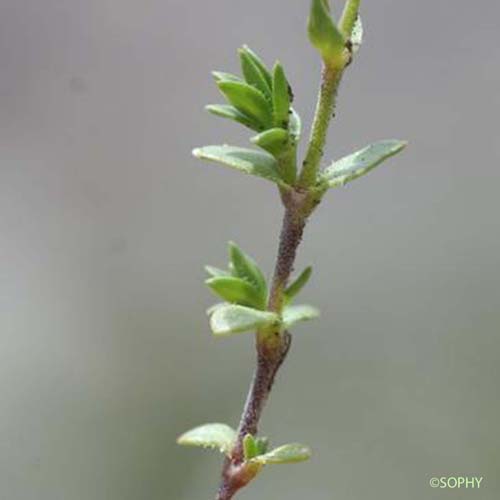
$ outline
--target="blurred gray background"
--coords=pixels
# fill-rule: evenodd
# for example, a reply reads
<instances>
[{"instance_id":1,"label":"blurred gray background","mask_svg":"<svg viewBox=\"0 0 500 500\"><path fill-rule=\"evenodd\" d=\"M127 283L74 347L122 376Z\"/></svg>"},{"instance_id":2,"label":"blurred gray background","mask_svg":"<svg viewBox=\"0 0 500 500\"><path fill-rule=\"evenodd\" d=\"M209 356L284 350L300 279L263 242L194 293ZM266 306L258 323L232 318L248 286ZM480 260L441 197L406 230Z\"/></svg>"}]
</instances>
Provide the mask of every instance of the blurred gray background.
<instances>
[{"instance_id":1,"label":"blurred gray background","mask_svg":"<svg viewBox=\"0 0 500 500\"><path fill-rule=\"evenodd\" d=\"M227 142L245 145L250 132L203 113L203 104L221 101L208 73L213 69L238 71L236 48L246 42L270 62L279 57L286 67L305 126L309 127L318 84L319 62L305 35L307 0L188 2L180 0L1 0L0 5L0 499L13 500L202 500L214 497L221 457L207 452L176 447L176 435L207 420L237 423L254 363L252 335L217 341L210 336L204 311L214 300L202 284L204 263L224 264L227 240L233 239L271 271L282 210L273 185L194 160L189 151L196 145ZM364 3L365 45L341 86L337 120L331 132L326 158L335 158L373 141L393 137L410 139L408 151L366 178L330 194L308 227L297 265L315 264L316 273L303 298L323 309L322 321L296 329L293 349L263 419L262 430L275 444L298 440L314 447L314 459L305 465L274 467L238 498L351 500L499 498L500 401L499 396L500 314L499 149L498 145L500 5L492 1L443 0L439 1L380 0ZM443 475L485 476L480 492L431 490L429 478Z\"/></svg>"}]
</instances>

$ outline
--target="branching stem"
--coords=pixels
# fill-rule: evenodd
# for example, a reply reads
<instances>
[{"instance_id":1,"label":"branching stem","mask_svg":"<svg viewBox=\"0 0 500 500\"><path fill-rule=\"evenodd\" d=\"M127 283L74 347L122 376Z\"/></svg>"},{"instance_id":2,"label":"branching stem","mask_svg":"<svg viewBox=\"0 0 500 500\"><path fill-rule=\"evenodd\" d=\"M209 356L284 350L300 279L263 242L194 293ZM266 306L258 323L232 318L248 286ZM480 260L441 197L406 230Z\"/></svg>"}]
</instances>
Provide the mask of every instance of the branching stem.
<instances>
[{"instance_id":1,"label":"branching stem","mask_svg":"<svg viewBox=\"0 0 500 500\"><path fill-rule=\"evenodd\" d=\"M291 335L286 331L282 333L278 330L273 331L257 332L256 337L257 364L238 429L238 438L230 458L226 459L223 468L222 479L217 500L229 500L244 485L234 481L234 466L242 463L244 459L242 442L246 434L256 435L258 431L258 425L263 409L271 391L276 375L289 350L291 342ZM283 301L283 291L292 272L297 250L301 240L307 217L300 213L300 208L294 205L286 208L281 232L278 253L268 306L269 311L281 312ZM292 205L298 201L289 201Z\"/></svg>"},{"instance_id":2,"label":"branching stem","mask_svg":"<svg viewBox=\"0 0 500 500\"><path fill-rule=\"evenodd\" d=\"M279 245L268 305L270 311L281 313L284 300L284 291L293 269L297 251L302 238L307 219L319 202L317 192L313 189L322 155L328 129L332 117L335 104L335 98L342 71L326 65L323 70L321 87L308 150L301 175L297 187L282 193L285 210L280 236ZM277 329L272 331L256 332L257 364L242 415L238 430L238 437L230 458L226 458L223 467L221 482L216 500L231 500L238 490L245 486L254 477L246 474L244 466L243 439L246 434L256 435L261 415L270 393L277 373L288 353L291 342L291 335L287 332L281 332Z\"/></svg>"}]
</instances>

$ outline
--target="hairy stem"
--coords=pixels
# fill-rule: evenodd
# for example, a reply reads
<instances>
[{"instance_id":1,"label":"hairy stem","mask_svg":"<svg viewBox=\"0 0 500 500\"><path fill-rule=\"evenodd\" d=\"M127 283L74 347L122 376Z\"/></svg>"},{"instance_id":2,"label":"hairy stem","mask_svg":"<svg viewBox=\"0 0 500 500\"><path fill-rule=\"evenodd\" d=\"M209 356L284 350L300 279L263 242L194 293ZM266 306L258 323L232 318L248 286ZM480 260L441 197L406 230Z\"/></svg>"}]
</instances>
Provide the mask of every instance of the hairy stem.
<instances>
[{"instance_id":1,"label":"hairy stem","mask_svg":"<svg viewBox=\"0 0 500 500\"><path fill-rule=\"evenodd\" d=\"M360 4L360 0L348 0L345 5L344 9L339 25L344 36L348 39L351 37L352 31L358 17L359 10Z\"/></svg>"},{"instance_id":2,"label":"hairy stem","mask_svg":"<svg viewBox=\"0 0 500 500\"><path fill-rule=\"evenodd\" d=\"M321 85L310 137L309 145L298 184L303 187L307 187L314 186L322 157L328 129L335 110L337 91L343 71L335 66L325 65L323 68Z\"/></svg>"},{"instance_id":3,"label":"hairy stem","mask_svg":"<svg viewBox=\"0 0 500 500\"><path fill-rule=\"evenodd\" d=\"M283 305L283 291L292 272L298 246L301 241L306 221L306 217L300 213L300 209L297 201L291 197L289 198L291 207L286 209L282 224L277 258L272 283L268 307L270 311L280 313Z\"/></svg>"},{"instance_id":4,"label":"hairy stem","mask_svg":"<svg viewBox=\"0 0 500 500\"><path fill-rule=\"evenodd\" d=\"M226 459L224 464L221 483L217 500L230 500L243 485L236 477L234 466L242 463L244 459L243 452L243 438L248 434L256 435L258 431L258 425L263 409L271 391L276 374L287 355L291 344L291 335L287 332L274 331L256 334L257 364L242 415L238 430L238 438L230 458ZM268 309L277 312L281 312L283 301L283 291L292 272L297 250L301 240L306 221L306 217L298 213L297 207L293 206L286 209L283 221L278 252L269 300Z\"/></svg>"},{"instance_id":5,"label":"hairy stem","mask_svg":"<svg viewBox=\"0 0 500 500\"><path fill-rule=\"evenodd\" d=\"M281 230L279 245L268 305L269 310L280 314L283 307L285 288L292 272L297 252L308 217L312 213L319 201L314 189L309 189L315 185L319 166L322 156L327 133L335 105L335 97L342 73L342 69L326 65L323 70L321 87L308 150L298 185L287 192L282 192L283 203L286 207ZM239 489L247 485L255 475L244 466L243 438L248 434L256 435L261 415L270 393L277 373L288 353L291 341L291 334L277 330L256 332L257 364L239 425L237 441L230 455L224 462L221 481L216 500L231 500Z\"/></svg>"}]
</instances>

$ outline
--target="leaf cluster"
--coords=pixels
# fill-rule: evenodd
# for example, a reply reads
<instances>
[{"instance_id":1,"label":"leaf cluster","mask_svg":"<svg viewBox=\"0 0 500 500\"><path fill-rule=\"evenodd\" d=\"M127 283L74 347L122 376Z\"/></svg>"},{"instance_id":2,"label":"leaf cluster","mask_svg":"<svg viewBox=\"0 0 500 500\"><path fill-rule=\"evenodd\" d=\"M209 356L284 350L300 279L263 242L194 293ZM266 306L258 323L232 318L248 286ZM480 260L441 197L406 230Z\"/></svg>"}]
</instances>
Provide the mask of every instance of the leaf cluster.
<instances>
[{"instance_id":1,"label":"leaf cluster","mask_svg":"<svg viewBox=\"0 0 500 500\"><path fill-rule=\"evenodd\" d=\"M310 305L292 305L293 300L308 282L311 276L312 268L308 267L294 279L284 292L285 305L281 314L266 310L269 291L267 281L262 271L254 260L234 243L229 242L229 263L226 270L211 266L205 266L209 277L205 282L212 292L224 300L208 310L212 332L217 336L224 336L253 331L270 327L285 330L300 322L316 318L320 313Z\"/></svg>"},{"instance_id":2,"label":"leaf cluster","mask_svg":"<svg viewBox=\"0 0 500 500\"><path fill-rule=\"evenodd\" d=\"M262 466L270 464L285 464L296 463L308 460L311 455L311 450L306 446L296 443L291 443L283 445L268 451L269 445L269 440L265 437L256 437L248 433L244 438L243 442L244 458L245 460L244 465L260 470ZM237 439L237 435L236 431L226 424L216 423L211 423L197 427L181 435L177 440L178 444L186 446L192 446L215 449L229 457Z\"/></svg>"},{"instance_id":3,"label":"leaf cluster","mask_svg":"<svg viewBox=\"0 0 500 500\"><path fill-rule=\"evenodd\" d=\"M259 56L247 46L243 46L239 51L242 76L218 71L213 72L214 80L228 104L213 104L206 107L207 111L217 116L235 121L258 133L249 140L266 153L254 157L257 166L255 170L246 172L261 176L278 183L292 184L295 180L296 170L293 159L300 136L301 126L300 117L291 106L294 97L281 63L277 60L272 69L268 68ZM238 169L234 161L225 162L224 158L232 156L240 159L249 153L239 147L237 151L226 149L218 152L212 147L208 150L195 150L195 156L223 163ZM272 174L264 172L273 170Z\"/></svg>"},{"instance_id":4,"label":"leaf cluster","mask_svg":"<svg viewBox=\"0 0 500 500\"><path fill-rule=\"evenodd\" d=\"M228 103L207 105L206 109L214 115L235 121L256 132L250 141L257 149L226 145L212 145L194 149L193 154L197 158L217 163L243 173L259 177L276 184L282 191L295 188L298 176L296 153L302 127L300 117L292 106L293 93L281 63L277 61L270 70L260 57L246 45L239 50L242 76L219 71L213 72L214 80ZM358 12L360 0L348 0L338 24L334 21L328 0L312 0L308 26L309 37L313 45L320 53L326 65L346 66L361 46L363 39L363 27ZM328 189L341 186L364 175L407 146L405 141L390 140L375 143L336 161L319 173L310 189L322 196Z\"/></svg>"},{"instance_id":5,"label":"leaf cluster","mask_svg":"<svg viewBox=\"0 0 500 500\"><path fill-rule=\"evenodd\" d=\"M225 99L225 104L210 104L205 108L212 114L237 123L252 131L251 143L254 148L226 145L213 145L197 148L193 151L195 157L222 165L243 173L264 179L277 185L283 201L288 210L287 200L306 200L309 204L292 206L304 221L329 190L343 186L367 174L388 159L404 149L406 142L397 140L379 141L335 161L320 169L322 151L333 105L330 97L335 94L343 72L363 44L363 27L359 13L360 0L346 0L341 18L336 23L329 0L311 0L308 24L308 37L320 55L331 86L322 85L318 107L308 150L313 152L312 159L307 153L301 173L297 168L297 146L301 136L301 118L293 107L293 93L284 69L278 60L270 69L259 56L246 45L238 51L242 76L219 71L212 72L216 85ZM270 333L282 333L298 323L319 317L319 311L313 306L293 303L311 277L312 270L309 266L288 283L280 283L280 305L270 308L270 288L265 275L255 261L232 241L229 245L229 263L223 268L207 266L206 270L209 276L205 283L222 302L216 304L207 311L212 332L217 337L257 331L260 339ZM242 443L238 442L237 432L226 424L215 423L203 425L187 432L178 439L178 444L217 449L230 458L238 444L238 464L242 445L244 462L241 466L243 471L248 473L244 484L258 473L264 465L301 462L308 459L311 454L309 447L294 443L285 445L269 450L268 439L247 434Z\"/></svg>"}]
</instances>

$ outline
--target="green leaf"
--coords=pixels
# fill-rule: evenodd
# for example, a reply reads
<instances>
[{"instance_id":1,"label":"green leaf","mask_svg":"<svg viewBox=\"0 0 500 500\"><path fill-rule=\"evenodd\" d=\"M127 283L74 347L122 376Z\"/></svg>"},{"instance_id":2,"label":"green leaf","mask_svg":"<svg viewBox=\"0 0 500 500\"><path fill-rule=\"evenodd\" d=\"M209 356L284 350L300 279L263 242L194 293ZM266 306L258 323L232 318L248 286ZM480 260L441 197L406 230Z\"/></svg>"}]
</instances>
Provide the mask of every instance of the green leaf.
<instances>
[{"instance_id":1,"label":"green leaf","mask_svg":"<svg viewBox=\"0 0 500 500\"><path fill-rule=\"evenodd\" d=\"M268 85L271 90L272 87L272 77L269 71L264 63L258 55L247 46L245 44L242 48L246 53L252 60L253 62L259 69L264 76Z\"/></svg>"},{"instance_id":2,"label":"green leaf","mask_svg":"<svg viewBox=\"0 0 500 500\"><path fill-rule=\"evenodd\" d=\"M280 155L287 147L289 144L289 135L287 131L281 128L272 128L252 138L251 137L251 142L257 145L271 154L276 157Z\"/></svg>"},{"instance_id":3,"label":"green leaf","mask_svg":"<svg viewBox=\"0 0 500 500\"><path fill-rule=\"evenodd\" d=\"M292 300L295 296L297 296L310 279L312 272L312 268L313 267L309 266L287 287L284 293L287 300L288 301Z\"/></svg>"},{"instance_id":4,"label":"green leaf","mask_svg":"<svg viewBox=\"0 0 500 500\"><path fill-rule=\"evenodd\" d=\"M244 457L246 461L250 460L259 454L259 450L256 441L252 435L248 434L244 437L243 441Z\"/></svg>"},{"instance_id":5,"label":"green leaf","mask_svg":"<svg viewBox=\"0 0 500 500\"><path fill-rule=\"evenodd\" d=\"M241 78L236 75L225 72L217 71L213 71L212 74L216 82L224 81L243 82Z\"/></svg>"},{"instance_id":6,"label":"green leaf","mask_svg":"<svg viewBox=\"0 0 500 500\"><path fill-rule=\"evenodd\" d=\"M263 465L270 464L283 464L296 463L308 460L311 456L311 451L309 447L296 443L291 444L287 444L274 449L266 454L260 455L252 459L252 461Z\"/></svg>"},{"instance_id":7,"label":"green leaf","mask_svg":"<svg viewBox=\"0 0 500 500\"><path fill-rule=\"evenodd\" d=\"M217 303L207 308L206 313L209 317L220 307L225 306L228 304L225 302L220 302L222 303Z\"/></svg>"},{"instance_id":8,"label":"green leaf","mask_svg":"<svg viewBox=\"0 0 500 500\"><path fill-rule=\"evenodd\" d=\"M228 271L224 270L211 266L208 265L204 267L206 271L210 276L215 277L228 276L230 275Z\"/></svg>"},{"instance_id":9,"label":"green leaf","mask_svg":"<svg viewBox=\"0 0 500 500\"><path fill-rule=\"evenodd\" d=\"M257 176L268 180L283 186L287 185L282 179L277 169L278 164L275 159L269 154L259 151L224 145L222 146L207 146L193 150L193 155L198 158L219 163L247 174Z\"/></svg>"},{"instance_id":10,"label":"green leaf","mask_svg":"<svg viewBox=\"0 0 500 500\"><path fill-rule=\"evenodd\" d=\"M331 16L329 6L328 0L312 0L308 24L308 30L309 38L312 44L320 53L325 63L329 63L335 61L341 56L345 46L345 41L344 37L335 24Z\"/></svg>"},{"instance_id":11,"label":"green leaf","mask_svg":"<svg viewBox=\"0 0 500 500\"><path fill-rule=\"evenodd\" d=\"M311 306L307 305L297 305L295 306L288 306L284 308L282 316L283 324L284 328L287 329L291 327L300 322L311 320L317 318L320 314L319 310Z\"/></svg>"},{"instance_id":12,"label":"green leaf","mask_svg":"<svg viewBox=\"0 0 500 500\"><path fill-rule=\"evenodd\" d=\"M353 29L359 16L360 0L347 0L339 24L340 28L345 38L351 38Z\"/></svg>"},{"instance_id":13,"label":"green leaf","mask_svg":"<svg viewBox=\"0 0 500 500\"><path fill-rule=\"evenodd\" d=\"M351 40L353 54L356 54L359 50L363 42L363 37L364 33L362 21L359 15L355 23L352 31L350 40Z\"/></svg>"},{"instance_id":14,"label":"green leaf","mask_svg":"<svg viewBox=\"0 0 500 500\"><path fill-rule=\"evenodd\" d=\"M243 74L247 83L254 86L259 90L269 99L271 98L271 88L266 78L261 69L256 63L254 59L244 48L239 50L240 61Z\"/></svg>"},{"instance_id":15,"label":"green leaf","mask_svg":"<svg viewBox=\"0 0 500 500\"><path fill-rule=\"evenodd\" d=\"M329 187L335 187L342 186L355 179L366 174L388 158L393 156L403 150L406 146L408 142L396 140L388 140L375 143L361 150L343 158L335 162L323 172L322 177L327 183Z\"/></svg>"},{"instance_id":16,"label":"green leaf","mask_svg":"<svg viewBox=\"0 0 500 500\"><path fill-rule=\"evenodd\" d=\"M213 333L218 336L224 336L252 331L261 328L273 325L278 325L280 321L279 316L274 313L262 311L246 307L235 305L226 305L216 309L210 319L210 325Z\"/></svg>"},{"instance_id":17,"label":"green leaf","mask_svg":"<svg viewBox=\"0 0 500 500\"><path fill-rule=\"evenodd\" d=\"M295 143L298 143L300 141L302 130L302 124L300 116L295 109L291 108L290 120L289 127L290 133L294 138Z\"/></svg>"},{"instance_id":18,"label":"green leaf","mask_svg":"<svg viewBox=\"0 0 500 500\"><path fill-rule=\"evenodd\" d=\"M233 242L229 242L229 255L234 271L238 277L247 281L258 291L261 302L261 308L265 308L265 302L267 298L267 285L265 277L256 263L250 256L246 254Z\"/></svg>"},{"instance_id":19,"label":"green leaf","mask_svg":"<svg viewBox=\"0 0 500 500\"><path fill-rule=\"evenodd\" d=\"M256 438L256 443L258 451L257 455L261 455L267 452L269 444L269 439L266 437L258 437L260 438Z\"/></svg>"},{"instance_id":20,"label":"green leaf","mask_svg":"<svg viewBox=\"0 0 500 500\"><path fill-rule=\"evenodd\" d=\"M217 423L212 423L197 427L181 435L177 440L177 444L188 446L196 446L217 449L228 456L236 439L236 434L235 430L225 424Z\"/></svg>"},{"instance_id":21,"label":"green leaf","mask_svg":"<svg viewBox=\"0 0 500 500\"><path fill-rule=\"evenodd\" d=\"M273 112L274 126L286 129L288 128L289 119L290 101L289 85L286 78L282 65L278 62L274 65L273 74Z\"/></svg>"},{"instance_id":22,"label":"green leaf","mask_svg":"<svg viewBox=\"0 0 500 500\"><path fill-rule=\"evenodd\" d=\"M242 113L250 117L262 125L263 129L269 128L272 123L272 112L270 104L266 99L263 93L247 83L234 81L223 80L216 83L220 90L229 102Z\"/></svg>"},{"instance_id":23,"label":"green leaf","mask_svg":"<svg viewBox=\"0 0 500 500\"><path fill-rule=\"evenodd\" d=\"M244 279L232 276L220 276L207 279L205 282L208 287L216 294L228 302L261 309L264 306L260 291L256 289L256 287Z\"/></svg>"},{"instance_id":24,"label":"green leaf","mask_svg":"<svg viewBox=\"0 0 500 500\"><path fill-rule=\"evenodd\" d=\"M213 105L207 105L205 108L208 112L216 116L229 119L239 123L253 130L258 131L262 130L262 126L254 119L244 114L237 110L234 106L228 105Z\"/></svg>"}]
</instances>

